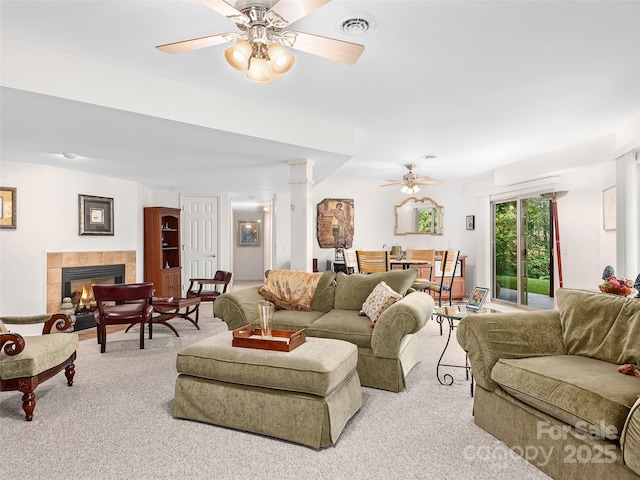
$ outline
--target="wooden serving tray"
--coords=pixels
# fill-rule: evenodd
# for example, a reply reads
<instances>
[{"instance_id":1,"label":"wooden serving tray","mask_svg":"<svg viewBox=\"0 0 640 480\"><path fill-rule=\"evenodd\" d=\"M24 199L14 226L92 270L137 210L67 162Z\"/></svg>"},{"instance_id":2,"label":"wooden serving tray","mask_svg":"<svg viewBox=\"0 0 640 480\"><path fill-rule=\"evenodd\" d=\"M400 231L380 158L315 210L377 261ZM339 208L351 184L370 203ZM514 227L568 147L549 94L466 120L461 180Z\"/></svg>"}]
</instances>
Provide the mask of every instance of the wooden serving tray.
<instances>
[{"instance_id":1,"label":"wooden serving tray","mask_svg":"<svg viewBox=\"0 0 640 480\"><path fill-rule=\"evenodd\" d=\"M289 352L306 342L306 330L302 329L298 331L278 330L272 330L272 340L261 338L261 329L255 329L249 324L233 331L232 346L239 347L278 351Z\"/></svg>"}]
</instances>

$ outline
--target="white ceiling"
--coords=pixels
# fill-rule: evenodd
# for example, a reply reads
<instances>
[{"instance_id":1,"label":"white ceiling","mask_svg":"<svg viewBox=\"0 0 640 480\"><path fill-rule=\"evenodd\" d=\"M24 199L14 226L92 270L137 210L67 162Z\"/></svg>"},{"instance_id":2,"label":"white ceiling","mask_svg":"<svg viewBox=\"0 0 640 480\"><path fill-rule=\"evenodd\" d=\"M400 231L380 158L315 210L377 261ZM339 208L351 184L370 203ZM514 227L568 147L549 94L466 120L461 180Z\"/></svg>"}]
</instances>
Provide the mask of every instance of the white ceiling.
<instances>
[{"instance_id":1,"label":"white ceiling","mask_svg":"<svg viewBox=\"0 0 640 480\"><path fill-rule=\"evenodd\" d=\"M417 163L416 173L448 181L460 181L519 160L618 131L640 113L640 1L456 1L366 1L334 0L292 25L291 29L362 43L367 48L353 67L294 50L297 65L277 83L258 87L224 62L222 45L175 56L156 51L155 45L237 30L234 23L195 0L165 1L55 1L0 1L1 35L80 56L167 78L245 100L354 128L356 133L355 154L351 160L340 155L7 88L2 89L2 160L53 163L52 152L73 151L90 158L89 162L55 160L57 165L134 180L154 189L223 191L264 195L287 189L287 159L310 158L316 162L316 182L328 177L380 181L402 177L405 163ZM351 12L365 12L377 18L377 28L357 38L337 31L336 20ZM425 154L437 154L435 161L421 158Z\"/></svg>"}]
</instances>

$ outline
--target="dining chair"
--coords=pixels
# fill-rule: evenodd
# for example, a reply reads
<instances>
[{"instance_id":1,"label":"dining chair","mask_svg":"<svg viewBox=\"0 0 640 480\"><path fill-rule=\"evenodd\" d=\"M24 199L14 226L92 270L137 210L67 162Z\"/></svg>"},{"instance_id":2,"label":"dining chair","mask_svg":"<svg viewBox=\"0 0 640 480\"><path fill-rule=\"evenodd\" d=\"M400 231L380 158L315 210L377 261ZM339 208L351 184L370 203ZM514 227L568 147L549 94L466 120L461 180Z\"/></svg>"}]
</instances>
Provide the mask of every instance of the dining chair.
<instances>
[{"instance_id":1,"label":"dining chair","mask_svg":"<svg viewBox=\"0 0 640 480\"><path fill-rule=\"evenodd\" d=\"M50 315L0 317L0 391L21 391L22 395L22 405L26 421L31 421L36 404L36 398L35 389L43 382L53 377L64 369L68 387L72 386L75 373L75 365L76 353L79 343L78 334L63 332L71 327L71 321L67 315L59 313ZM25 325L43 323L42 335L25 335L9 332L5 325ZM54 394L53 389L46 394Z\"/></svg>"},{"instance_id":2,"label":"dining chair","mask_svg":"<svg viewBox=\"0 0 640 480\"><path fill-rule=\"evenodd\" d=\"M415 281L421 280L432 281L433 275L433 270L435 262L435 249L407 249L406 254L406 262L410 264L416 262L414 266L419 270L419 278ZM423 274L423 270L428 270L428 275L426 278Z\"/></svg>"},{"instance_id":3,"label":"dining chair","mask_svg":"<svg viewBox=\"0 0 640 480\"><path fill-rule=\"evenodd\" d=\"M389 251L366 251L356 250L357 263L359 272L362 273L373 273L389 271L390 269Z\"/></svg>"},{"instance_id":4,"label":"dining chair","mask_svg":"<svg viewBox=\"0 0 640 480\"><path fill-rule=\"evenodd\" d=\"M232 277L232 272L217 270L213 278L191 278L189 287L186 294L186 298L200 298L201 303L205 302L209 302L213 303L221 294L226 293ZM195 322L198 323L199 317L199 308L195 308L196 317ZM187 311L188 316L193 311Z\"/></svg>"},{"instance_id":5,"label":"dining chair","mask_svg":"<svg viewBox=\"0 0 640 480\"><path fill-rule=\"evenodd\" d=\"M442 307L442 296L443 292L449 292L449 305L452 306L452 289L455 276L457 269L460 250L446 250L435 273L436 281L429 281L420 279L414 280L413 287L417 290L427 291L437 293L438 301L438 307ZM436 320L440 325L440 333L442 336L443 330L442 324L444 318L436 314Z\"/></svg>"},{"instance_id":6,"label":"dining chair","mask_svg":"<svg viewBox=\"0 0 640 480\"><path fill-rule=\"evenodd\" d=\"M106 345L106 325L126 324L133 325L139 322L140 330L140 349L144 349L144 337L145 323L151 320L153 310L152 299L154 292L154 284L149 282L133 284L96 284L92 285L93 294L97 304L97 308L94 312L97 326L97 340L101 347L101 353L105 353Z\"/></svg>"},{"instance_id":7,"label":"dining chair","mask_svg":"<svg viewBox=\"0 0 640 480\"><path fill-rule=\"evenodd\" d=\"M351 274L356 272L358 268L358 262L356 252L357 251L344 249L343 252L346 270L346 274Z\"/></svg>"}]
</instances>

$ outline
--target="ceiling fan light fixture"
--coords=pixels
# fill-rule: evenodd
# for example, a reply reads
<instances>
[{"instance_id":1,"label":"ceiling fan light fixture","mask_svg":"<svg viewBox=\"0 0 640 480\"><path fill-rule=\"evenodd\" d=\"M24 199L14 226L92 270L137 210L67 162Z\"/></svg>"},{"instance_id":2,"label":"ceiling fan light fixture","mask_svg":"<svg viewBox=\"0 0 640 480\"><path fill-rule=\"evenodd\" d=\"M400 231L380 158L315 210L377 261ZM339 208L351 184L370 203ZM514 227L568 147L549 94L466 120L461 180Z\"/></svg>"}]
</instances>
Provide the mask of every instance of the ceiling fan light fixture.
<instances>
[{"instance_id":1,"label":"ceiling fan light fixture","mask_svg":"<svg viewBox=\"0 0 640 480\"><path fill-rule=\"evenodd\" d=\"M249 63L249 69L246 78L252 80L259 82L269 82L270 79L268 66L266 58L251 57Z\"/></svg>"},{"instance_id":2,"label":"ceiling fan light fixture","mask_svg":"<svg viewBox=\"0 0 640 480\"><path fill-rule=\"evenodd\" d=\"M420 188L416 185L411 186L405 185L401 188L401 192L407 194L412 194L416 193L420 191Z\"/></svg>"},{"instance_id":3,"label":"ceiling fan light fixture","mask_svg":"<svg viewBox=\"0 0 640 480\"><path fill-rule=\"evenodd\" d=\"M244 71L248 69L252 52L252 45L246 40L240 39L231 47L225 50L225 58L231 67L240 71Z\"/></svg>"},{"instance_id":4,"label":"ceiling fan light fixture","mask_svg":"<svg viewBox=\"0 0 640 480\"><path fill-rule=\"evenodd\" d=\"M295 57L286 50L280 43L274 42L268 48L267 53L271 63L271 70L278 75L286 73L292 68L295 63Z\"/></svg>"}]
</instances>

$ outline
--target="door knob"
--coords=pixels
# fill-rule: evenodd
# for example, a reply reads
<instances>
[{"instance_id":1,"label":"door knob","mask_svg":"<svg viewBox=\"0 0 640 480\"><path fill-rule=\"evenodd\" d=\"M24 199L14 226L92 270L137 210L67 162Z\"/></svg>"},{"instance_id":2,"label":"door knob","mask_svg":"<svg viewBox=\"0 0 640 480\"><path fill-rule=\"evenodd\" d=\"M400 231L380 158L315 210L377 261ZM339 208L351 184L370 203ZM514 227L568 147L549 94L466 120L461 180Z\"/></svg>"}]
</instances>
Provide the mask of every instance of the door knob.
<instances>
[{"instance_id":1,"label":"door knob","mask_svg":"<svg viewBox=\"0 0 640 480\"><path fill-rule=\"evenodd\" d=\"M208 256L213 257L214 257L215 259L216 255L215 253L212 254Z\"/></svg>"}]
</instances>

